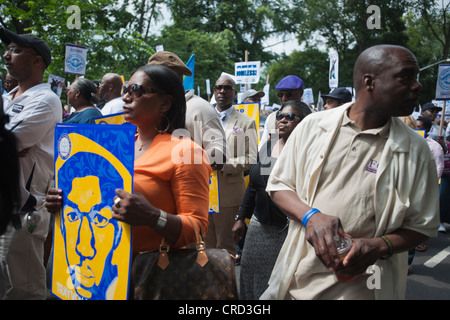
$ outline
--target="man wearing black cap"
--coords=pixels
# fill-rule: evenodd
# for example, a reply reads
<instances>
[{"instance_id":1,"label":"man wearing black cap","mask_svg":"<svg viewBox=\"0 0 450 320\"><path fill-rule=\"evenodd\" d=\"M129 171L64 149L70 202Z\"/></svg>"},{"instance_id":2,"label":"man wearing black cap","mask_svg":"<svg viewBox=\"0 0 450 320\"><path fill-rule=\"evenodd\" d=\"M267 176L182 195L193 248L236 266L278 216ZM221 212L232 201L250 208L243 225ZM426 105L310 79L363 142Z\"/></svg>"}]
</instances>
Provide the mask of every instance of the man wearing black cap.
<instances>
[{"instance_id":1,"label":"man wearing black cap","mask_svg":"<svg viewBox=\"0 0 450 320\"><path fill-rule=\"evenodd\" d=\"M445 154L448 150L447 151L446 139L446 133L444 129L441 134L440 136L439 134L440 126L435 123L436 118L438 114L442 109L443 108L439 107L433 103L432 102L428 102L421 107L421 115L422 117L430 119L432 122L432 126L428 134L429 137L435 140L440 144L443 149Z\"/></svg>"},{"instance_id":2,"label":"man wearing black cap","mask_svg":"<svg viewBox=\"0 0 450 320\"><path fill-rule=\"evenodd\" d=\"M322 97L325 101L324 110L328 110L339 106L352 101L352 95L348 89L344 88L335 88L332 92L326 95L322 95Z\"/></svg>"},{"instance_id":3,"label":"man wearing black cap","mask_svg":"<svg viewBox=\"0 0 450 320\"><path fill-rule=\"evenodd\" d=\"M2 56L10 75L18 81L18 86L8 94L3 96L4 110L11 120L5 127L15 134L20 157L21 185L21 197L20 210L8 228L5 234L0 237L0 298L5 299L44 299L46 291L44 260L44 242L47 236L50 216L43 205L48 187L52 180L53 174L53 162L54 132L55 124L62 121L62 106L58 97L43 80L43 75L45 70L51 62L51 53L49 47L42 39L30 34L16 34L4 28L0 28L0 39L8 47ZM29 221L31 217L36 217L38 222Z\"/></svg>"}]
</instances>

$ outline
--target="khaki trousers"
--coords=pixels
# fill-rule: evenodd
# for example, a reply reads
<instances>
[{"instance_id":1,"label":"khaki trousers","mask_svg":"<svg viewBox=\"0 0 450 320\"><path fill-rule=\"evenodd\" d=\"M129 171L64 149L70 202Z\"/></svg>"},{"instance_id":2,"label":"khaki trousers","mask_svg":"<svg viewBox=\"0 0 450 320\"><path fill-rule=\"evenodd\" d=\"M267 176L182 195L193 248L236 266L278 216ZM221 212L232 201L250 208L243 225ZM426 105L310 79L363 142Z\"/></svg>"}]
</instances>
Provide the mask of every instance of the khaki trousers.
<instances>
[{"instance_id":1,"label":"khaki trousers","mask_svg":"<svg viewBox=\"0 0 450 320\"><path fill-rule=\"evenodd\" d=\"M39 211L41 218L39 224L32 234L27 231L26 213L21 217L22 229L15 230L11 224L5 233L0 236L0 299L5 300L42 300L46 298L46 271L44 265L44 243L48 233L49 227L50 215L44 207Z\"/></svg>"},{"instance_id":2,"label":"khaki trousers","mask_svg":"<svg viewBox=\"0 0 450 320\"><path fill-rule=\"evenodd\" d=\"M216 214L209 214L208 220L209 220L208 230L205 237L205 243L207 248L217 248L224 249L234 256L236 255L236 245L233 238L232 229L234 225L235 221L235 217L239 210L239 206L234 207L220 208L220 213Z\"/></svg>"}]
</instances>

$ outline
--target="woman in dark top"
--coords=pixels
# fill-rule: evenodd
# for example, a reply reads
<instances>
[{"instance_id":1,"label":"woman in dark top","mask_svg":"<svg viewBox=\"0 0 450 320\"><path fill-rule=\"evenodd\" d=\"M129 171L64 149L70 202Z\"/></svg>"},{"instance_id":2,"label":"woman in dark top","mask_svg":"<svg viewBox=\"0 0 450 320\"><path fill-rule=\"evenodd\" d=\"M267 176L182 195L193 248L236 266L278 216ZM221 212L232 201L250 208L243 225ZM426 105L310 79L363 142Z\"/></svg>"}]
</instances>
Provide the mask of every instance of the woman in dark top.
<instances>
[{"instance_id":1,"label":"woman in dark top","mask_svg":"<svg viewBox=\"0 0 450 320\"><path fill-rule=\"evenodd\" d=\"M241 260L240 281L240 300L251 300L258 299L267 287L270 276L279 252L287 234L288 219L272 201L265 190L270 173L286 141L293 130L301 120L311 112L307 105L299 101L286 101L276 115L278 133L278 137L272 136L261 149L258 155L258 161L250 170L250 180L233 229L236 243L240 240L245 230L245 219L251 219L247 232Z\"/></svg>"},{"instance_id":2,"label":"woman in dark top","mask_svg":"<svg viewBox=\"0 0 450 320\"><path fill-rule=\"evenodd\" d=\"M70 106L74 107L75 111L68 116L62 121L65 123L95 123L93 118L102 116L102 114L97 108L94 104L98 102L97 95L97 88L93 82L84 78L80 78L73 82L67 91L67 102Z\"/></svg>"}]
</instances>

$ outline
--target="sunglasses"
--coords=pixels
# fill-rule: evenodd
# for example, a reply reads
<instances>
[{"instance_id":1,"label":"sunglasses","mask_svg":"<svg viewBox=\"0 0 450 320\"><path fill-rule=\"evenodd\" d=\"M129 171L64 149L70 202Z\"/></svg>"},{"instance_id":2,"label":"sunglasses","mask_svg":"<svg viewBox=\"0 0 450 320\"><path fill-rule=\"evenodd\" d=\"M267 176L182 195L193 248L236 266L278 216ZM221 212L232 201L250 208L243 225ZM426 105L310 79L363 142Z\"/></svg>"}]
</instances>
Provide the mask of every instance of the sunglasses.
<instances>
[{"instance_id":1,"label":"sunglasses","mask_svg":"<svg viewBox=\"0 0 450 320\"><path fill-rule=\"evenodd\" d=\"M291 98L293 95L293 93L291 92L281 93L283 92L278 92L277 95L280 99L281 98L284 96L287 98Z\"/></svg>"},{"instance_id":2,"label":"sunglasses","mask_svg":"<svg viewBox=\"0 0 450 320\"><path fill-rule=\"evenodd\" d=\"M283 119L283 118L290 122L293 122L296 118L300 118L292 112L285 113L277 112L276 116L276 120L279 121Z\"/></svg>"},{"instance_id":3,"label":"sunglasses","mask_svg":"<svg viewBox=\"0 0 450 320\"><path fill-rule=\"evenodd\" d=\"M164 93L163 91L153 88L145 88L143 85L139 84L133 84L127 87L123 85L122 94L124 97L128 92L133 98L137 98L139 97L144 93Z\"/></svg>"},{"instance_id":4,"label":"sunglasses","mask_svg":"<svg viewBox=\"0 0 450 320\"><path fill-rule=\"evenodd\" d=\"M225 92L229 92L234 89L232 86L228 85L216 85L214 88L214 90L219 91L224 90Z\"/></svg>"}]
</instances>

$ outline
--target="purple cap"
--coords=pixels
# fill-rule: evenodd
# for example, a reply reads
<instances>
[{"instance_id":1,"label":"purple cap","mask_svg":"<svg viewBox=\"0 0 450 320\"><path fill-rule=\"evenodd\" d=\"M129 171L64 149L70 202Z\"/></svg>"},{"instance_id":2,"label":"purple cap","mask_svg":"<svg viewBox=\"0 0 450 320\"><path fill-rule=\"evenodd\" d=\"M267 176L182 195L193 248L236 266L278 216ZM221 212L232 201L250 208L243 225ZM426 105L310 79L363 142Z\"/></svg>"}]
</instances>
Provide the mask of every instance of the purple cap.
<instances>
[{"instance_id":1,"label":"purple cap","mask_svg":"<svg viewBox=\"0 0 450 320\"><path fill-rule=\"evenodd\" d=\"M278 90L291 90L302 89L303 87L303 81L302 79L298 77L293 75L289 75L284 78L278 82L275 89Z\"/></svg>"}]
</instances>

